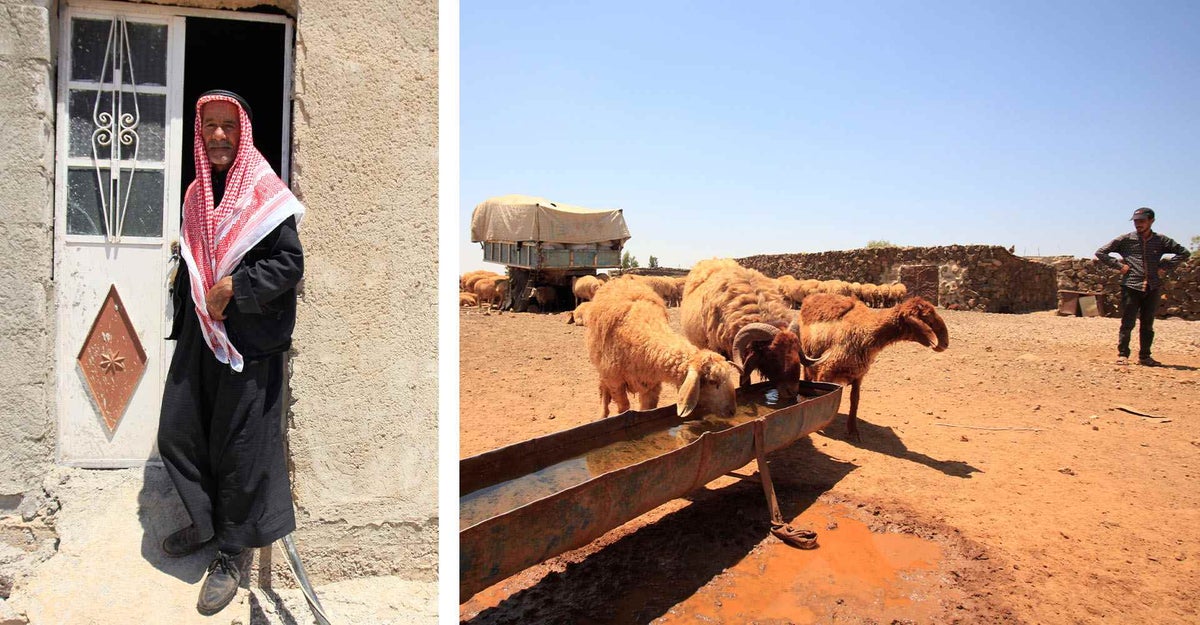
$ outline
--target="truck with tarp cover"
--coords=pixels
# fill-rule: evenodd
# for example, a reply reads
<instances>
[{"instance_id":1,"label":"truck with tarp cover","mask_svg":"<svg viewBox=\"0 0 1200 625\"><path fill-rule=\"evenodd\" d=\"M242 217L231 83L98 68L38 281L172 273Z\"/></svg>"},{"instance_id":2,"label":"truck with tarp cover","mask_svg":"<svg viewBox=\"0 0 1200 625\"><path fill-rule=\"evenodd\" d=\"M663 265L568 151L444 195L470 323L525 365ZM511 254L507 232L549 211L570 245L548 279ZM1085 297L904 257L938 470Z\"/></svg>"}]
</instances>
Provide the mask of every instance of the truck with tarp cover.
<instances>
[{"instance_id":1,"label":"truck with tarp cover","mask_svg":"<svg viewBox=\"0 0 1200 625\"><path fill-rule=\"evenodd\" d=\"M482 245L485 262L507 265L510 284L508 299L500 308L521 311L529 310L535 287L553 287L559 304L555 309L567 308L573 299L571 288L574 278L583 275L594 275L597 269L620 267L623 245L630 237L621 209L593 209L550 201L546 198L524 195L505 195L487 199L476 206L471 217L471 240Z\"/></svg>"}]
</instances>

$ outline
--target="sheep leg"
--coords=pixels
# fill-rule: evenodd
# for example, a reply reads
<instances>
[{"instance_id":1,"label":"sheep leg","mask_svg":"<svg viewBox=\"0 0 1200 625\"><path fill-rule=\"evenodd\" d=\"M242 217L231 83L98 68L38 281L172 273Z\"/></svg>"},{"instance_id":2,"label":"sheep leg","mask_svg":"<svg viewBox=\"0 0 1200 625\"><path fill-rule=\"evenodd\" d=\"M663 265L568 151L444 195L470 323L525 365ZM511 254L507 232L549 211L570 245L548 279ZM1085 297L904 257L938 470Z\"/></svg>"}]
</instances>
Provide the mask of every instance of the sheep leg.
<instances>
[{"instance_id":1,"label":"sheep leg","mask_svg":"<svg viewBox=\"0 0 1200 625\"><path fill-rule=\"evenodd\" d=\"M617 414L624 413L630 409L630 401L628 395L628 390L626 386L622 384L613 394L613 398L617 406Z\"/></svg>"},{"instance_id":2,"label":"sheep leg","mask_svg":"<svg viewBox=\"0 0 1200 625\"><path fill-rule=\"evenodd\" d=\"M848 436L852 440L857 442L861 440L857 426L857 414L860 395L861 379L853 381L851 385L850 402L851 402L847 425Z\"/></svg>"},{"instance_id":3,"label":"sheep leg","mask_svg":"<svg viewBox=\"0 0 1200 625\"><path fill-rule=\"evenodd\" d=\"M601 418L607 418L609 414L608 410L609 404L612 398L611 394L605 385L600 385L600 395L602 403L602 411Z\"/></svg>"},{"instance_id":4,"label":"sheep leg","mask_svg":"<svg viewBox=\"0 0 1200 625\"><path fill-rule=\"evenodd\" d=\"M661 390L661 383L647 388L643 390L639 393L639 409L644 411L651 410L657 407L659 401Z\"/></svg>"}]
</instances>

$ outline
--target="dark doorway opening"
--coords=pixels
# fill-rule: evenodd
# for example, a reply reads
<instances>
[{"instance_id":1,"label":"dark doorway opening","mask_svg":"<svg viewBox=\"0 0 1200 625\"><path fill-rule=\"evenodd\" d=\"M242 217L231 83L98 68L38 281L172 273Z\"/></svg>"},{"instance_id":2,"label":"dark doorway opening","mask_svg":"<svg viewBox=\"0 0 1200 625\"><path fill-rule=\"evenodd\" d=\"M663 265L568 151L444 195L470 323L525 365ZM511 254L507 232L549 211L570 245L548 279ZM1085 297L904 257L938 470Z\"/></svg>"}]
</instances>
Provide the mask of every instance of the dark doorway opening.
<instances>
[{"instance_id":1,"label":"dark doorway opening","mask_svg":"<svg viewBox=\"0 0 1200 625\"><path fill-rule=\"evenodd\" d=\"M278 174L286 179L286 172L282 171L282 140L285 124L290 124L290 118L284 119L285 24L280 23L187 17L183 97L183 155L181 163L181 198L195 177L193 150L195 114L195 103L200 94L212 89L232 90L246 99L252 109L254 144Z\"/></svg>"}]
</instances>

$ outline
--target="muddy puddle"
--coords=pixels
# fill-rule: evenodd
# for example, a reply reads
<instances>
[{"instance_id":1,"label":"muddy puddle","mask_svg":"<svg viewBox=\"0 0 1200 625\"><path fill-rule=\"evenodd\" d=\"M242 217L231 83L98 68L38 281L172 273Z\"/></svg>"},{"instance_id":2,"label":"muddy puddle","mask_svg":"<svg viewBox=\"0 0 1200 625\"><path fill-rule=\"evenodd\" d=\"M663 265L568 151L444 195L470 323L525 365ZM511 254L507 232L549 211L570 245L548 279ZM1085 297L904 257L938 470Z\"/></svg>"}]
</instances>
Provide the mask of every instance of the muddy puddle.
<instances>
[{"instance_id":1,"label":"muddy puddle","mask_svg":"<svg viewBox=\"0 0 1200 625\"><path fill-rule=\"evenodd\" d=\"M724 419L708 416L701 419L669 422L664 427L627 440L618 441L589 451L532 473L477 490L460 497L460 528L467 528L485 520L582 483L597 476L645 461L685 446L707 432L721 431L756 419L785 406L779 402L777 393L772 389L739 396L738 412L732 418Z\"/></svg>"},{"instance_id":2,"label":"muddy puddle","mask_svg":"<svg viewBox=\"0 0 1200 625\"><path fill-rule=\"evenodd\" d=\"M768 540L731 568L654 622L663 624L707 622L739 623L775 620L797 624L829 622L850 614L859 620L932 622L942 609L937 574L943 555L940 545L909 534L872 533L864 522L852 519L845 508L815 503L792 523L818 531L820 548L802 552L773 540Z\"/></svg>"},{"instance_id":3,"label":"muddy puddle","mask_svg":"<svg viewBox=\"0 0 1200 625\"><path fill-rule=\"evenodd\" d=\"M947 586L942 545L908 534L874 533L847 508L817 501L792 521L793 526L813 528L819 535L819 549L801 551L766 537L724 566L723 570L694 586L673 573L655 568L610 566L590 570L589 581L576 586L572 598L539 589L536 581L515 579L487 589L460 606L460 616L479 623L512 622L513 613L554 620L560 617L586 623L737 623L940 622L949 600L952 607L959 591ZM658 558L672 558L670 569L702 568L716 554L701 544L692 549L676 550L665 544Z\"/></svg>"}]
</instances>

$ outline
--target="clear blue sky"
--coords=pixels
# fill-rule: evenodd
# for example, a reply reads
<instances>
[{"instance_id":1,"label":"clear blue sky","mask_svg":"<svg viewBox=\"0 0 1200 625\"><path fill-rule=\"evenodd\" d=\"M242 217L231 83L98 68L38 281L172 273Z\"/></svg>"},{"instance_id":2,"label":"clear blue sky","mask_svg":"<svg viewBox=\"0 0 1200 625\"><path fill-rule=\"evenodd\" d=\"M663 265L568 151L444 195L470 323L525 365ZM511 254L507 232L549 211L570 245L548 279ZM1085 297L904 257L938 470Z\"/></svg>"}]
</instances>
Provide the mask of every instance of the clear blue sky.
<instances>
[{"instance_id":1,"label":"clear blue sky","mask_svg":"<svg viewBox=\"0 0 1200 625\"><path fill-rule=\"evenodd\" d=\"M632 235L627 247L645 267L651 253L665 266L685 267L705 257L853 249L879 238L900 245L991 244L1016 247L1017 254L1086 256L1118 234L1133 229L1128 220L1134 208L1150 205L1159 215L1154 228L1185 245L1200 232L1200 0L1168 2L602 2L463 2L460 6L460 258L462 269L491 268L468 235L472 207L491 196L518 192L596 208L622 208Z\"/></svg>"}]
</instances>

